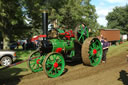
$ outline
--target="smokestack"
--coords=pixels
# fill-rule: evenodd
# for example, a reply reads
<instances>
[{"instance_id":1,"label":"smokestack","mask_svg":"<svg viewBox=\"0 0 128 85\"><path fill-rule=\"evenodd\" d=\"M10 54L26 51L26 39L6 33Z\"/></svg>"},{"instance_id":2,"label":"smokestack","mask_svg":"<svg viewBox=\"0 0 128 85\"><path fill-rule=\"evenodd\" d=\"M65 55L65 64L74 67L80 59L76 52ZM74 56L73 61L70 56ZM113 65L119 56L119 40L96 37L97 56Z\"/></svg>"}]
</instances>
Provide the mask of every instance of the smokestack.
<instances>
[{"instance_id":1,"label":"smokestack","mask_svg":"<svg viewBox=\"0 0 128 85\"><path fill-rule=\"evenodd\" d=\"M43 37L43 40L47 40L48 32L48 13L45 9L42 13L42 25L43 35L46 35L46 37Z\"/></svg>"}]
</instances>

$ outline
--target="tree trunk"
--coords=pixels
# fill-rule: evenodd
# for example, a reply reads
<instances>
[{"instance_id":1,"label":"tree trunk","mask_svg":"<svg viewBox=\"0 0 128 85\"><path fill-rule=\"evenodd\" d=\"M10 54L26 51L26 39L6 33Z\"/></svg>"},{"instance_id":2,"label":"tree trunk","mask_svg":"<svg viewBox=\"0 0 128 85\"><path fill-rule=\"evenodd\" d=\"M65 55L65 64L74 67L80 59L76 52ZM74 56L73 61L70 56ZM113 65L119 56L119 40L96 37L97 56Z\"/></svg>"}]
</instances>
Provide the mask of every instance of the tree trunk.
<instances>
[{"instance_id":1,"label":"tree trunk","mask_svg":"<svg viewBox=\"0 0 128 85\"><path fill-rule=\"evenodd\" d=\"M3 48L4 50L8 50L9 48L9 42L10 40L8 34L7 34L4 32L2 32L3 40Z\"/></svg>"}]
</instances>

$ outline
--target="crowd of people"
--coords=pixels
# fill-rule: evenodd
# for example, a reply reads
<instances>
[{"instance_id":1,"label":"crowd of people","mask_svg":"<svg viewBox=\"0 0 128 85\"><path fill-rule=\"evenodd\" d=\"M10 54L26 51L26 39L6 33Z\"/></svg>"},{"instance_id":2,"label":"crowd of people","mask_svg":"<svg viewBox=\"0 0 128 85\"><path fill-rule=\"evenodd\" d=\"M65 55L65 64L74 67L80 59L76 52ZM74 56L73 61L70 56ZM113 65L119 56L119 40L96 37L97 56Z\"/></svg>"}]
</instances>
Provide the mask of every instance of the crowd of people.
<instances>
[{"instance_id":1,"label":"crowd of people","mask_svg":"<svg viewBox=\"0 0 128 85\"><path fill-rule=\"evenodd\" d=\"M40 41L36 40L32 42L29 40L26 41L28 42L23 42L22 45L23 50L34 50L38 48L39 46L39 42Z\"/></svg>"}]
</instances>

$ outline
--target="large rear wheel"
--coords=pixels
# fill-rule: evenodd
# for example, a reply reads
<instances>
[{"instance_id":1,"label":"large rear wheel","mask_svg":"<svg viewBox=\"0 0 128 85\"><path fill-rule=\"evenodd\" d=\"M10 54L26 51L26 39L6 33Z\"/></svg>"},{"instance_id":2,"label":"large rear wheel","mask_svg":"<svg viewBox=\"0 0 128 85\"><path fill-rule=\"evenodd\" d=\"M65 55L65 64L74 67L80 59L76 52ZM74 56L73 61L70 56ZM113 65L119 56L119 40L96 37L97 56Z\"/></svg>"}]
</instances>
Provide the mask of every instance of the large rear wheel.
<instances>
[{"instance_id":1,"label":"large rear wheel","mask_svg":"<svg viewBox=\"0 0 128 85\"><path fill-rule=\"evenodd\" d=\"M92 38L87 38L84 42L82 46L82 53L81 53L82 55L82 59L84 64L87 65L96 66L101 62L102 56L102 47L101 43L98 38L94 38L90 37Z\"/></svg>"}]
</instances>

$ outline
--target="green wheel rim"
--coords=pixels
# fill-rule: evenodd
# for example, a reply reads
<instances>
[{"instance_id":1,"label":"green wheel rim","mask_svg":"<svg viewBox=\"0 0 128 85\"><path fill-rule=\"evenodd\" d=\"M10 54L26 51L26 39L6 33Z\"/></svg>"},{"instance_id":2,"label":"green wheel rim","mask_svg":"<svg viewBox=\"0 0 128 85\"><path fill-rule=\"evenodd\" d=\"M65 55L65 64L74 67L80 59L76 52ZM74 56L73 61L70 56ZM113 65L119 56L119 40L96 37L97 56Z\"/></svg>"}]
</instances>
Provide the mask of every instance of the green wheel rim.
<instances>
[{"instance_id":1,"label":"green wheel rim","mask_svg":"<svg viewBox=\"0 0 128 85\"><path fill-rule=\"evenodd\" d=\"M89 34L88 29L86 25L84 25L84 27L81 25L83 24L79 25L75 28L75 35L76 41L80 44L82 44L83 43L85 39L89 37Z\"/></svg>"},{"instance_id":2,"label":"green wheel rim","mask_svg":"<svg viewBox=\"0 0 128 85\"><path fill-rule=\"evenodd\" d=\"M28 61L28 65L30 69L32 70L32 72L38 72L43 70L42 63L43 62L43 58L45 57L40 55L40 52L39 51L34 51L33 53L31 53L31 55L29 56L30 60ZM39 58L31 59L31 58L38 57ZM39 57L38 56L39 56Z\"/></svg>"},{"instance_id":3,"label":"green wheel rim","mask_svg":"<svg viewBox=\"0 0 128 85\"><path fill-rule=\"evenodd\" d=\"M44 72L45 72L48 77L50 77L54 78L59 76L63 73L65 65L65 62L63 56L61 54L52 52L53 53L49 53L44 60L43 65Z\"/></svg>"},{"instance_id":4,"label":"green wheel rim","mask_svg":"<svg viewBox=\"0 0 128 85\"><path fill-rule=\"evenodd\" d=\"M96 66L101 62L102 56L102 46L100 41L98 40L100 39L94 38L91 42L89 48L89 53L88 51L89 55L90 63L92 66Z\"/></svg>"}]
</instances>

